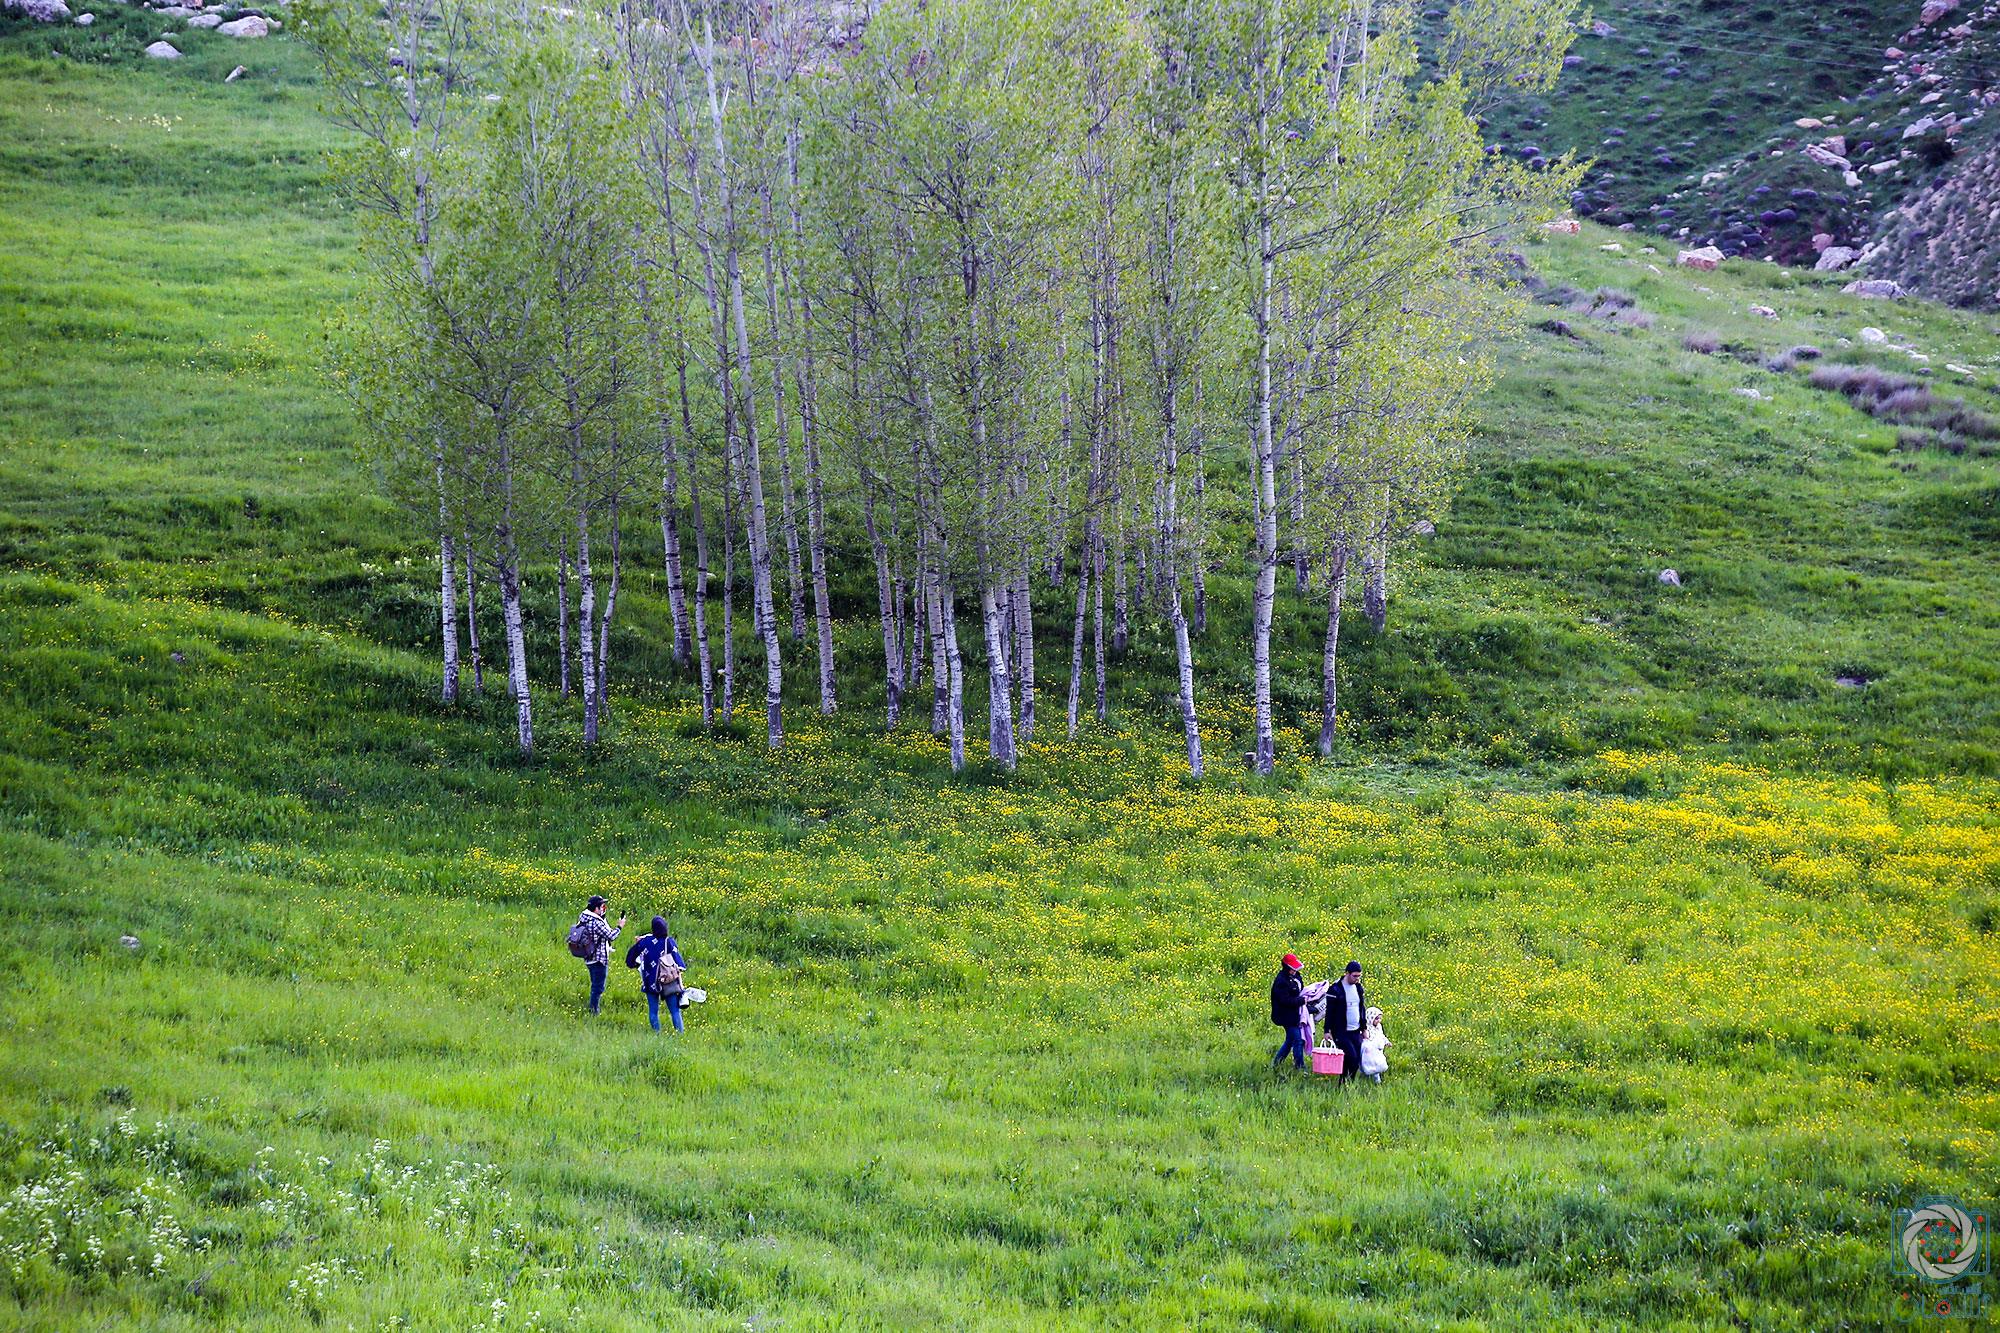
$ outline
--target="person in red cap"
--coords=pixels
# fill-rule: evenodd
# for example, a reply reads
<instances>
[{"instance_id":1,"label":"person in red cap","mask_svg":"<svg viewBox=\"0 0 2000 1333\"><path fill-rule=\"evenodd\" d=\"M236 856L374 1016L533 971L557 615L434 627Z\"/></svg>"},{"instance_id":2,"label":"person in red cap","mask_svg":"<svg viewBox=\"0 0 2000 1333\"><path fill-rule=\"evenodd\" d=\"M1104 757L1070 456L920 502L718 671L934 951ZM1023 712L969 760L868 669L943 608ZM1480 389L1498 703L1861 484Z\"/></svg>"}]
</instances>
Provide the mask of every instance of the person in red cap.
<instances>
[{"instance_id":1,"label":"person in red cap","mask_svg":"<svg viewBox=\"0 0 2000 1333\"><path fill-rule=\"evenodd\" d=\"M1273 1023L1285 1031L1285 1039L1272 1058L1273 1069L1280 1067L1286 1054L1291 1054L1298 1069L1303 1070L1306 1066L1307 1043L1306 1029L1301 1017L1303 983L1300 960L1295 954L1287 953L1271 986L1271 1015Z\"/></svg>"}]
</instances>

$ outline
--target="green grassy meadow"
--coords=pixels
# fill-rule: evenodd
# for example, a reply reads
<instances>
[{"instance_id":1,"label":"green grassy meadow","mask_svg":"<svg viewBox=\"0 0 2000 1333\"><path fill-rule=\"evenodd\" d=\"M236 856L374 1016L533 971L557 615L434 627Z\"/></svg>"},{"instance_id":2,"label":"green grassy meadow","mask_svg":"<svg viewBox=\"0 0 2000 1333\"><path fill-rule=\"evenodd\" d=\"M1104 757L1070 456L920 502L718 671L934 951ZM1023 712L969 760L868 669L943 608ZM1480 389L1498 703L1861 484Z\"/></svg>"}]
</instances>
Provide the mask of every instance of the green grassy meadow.
<instances>
[{"instance_id":1,"label":"green grassy meadow","mask_svg":"<svg viewBox=\"0 0 2000 1333\"><path fill-rule=\"evenodd\" d=\"M1523 247L1545 282L1633 295L1651 328L1548 309L1577 336L1532 332L1511 350L1454 513L1395 573L1388 635L1349 617L1341 753L1313 761L1319 599L1281 598L1280 775L1245 777L1247 596L1226 526L1199 686L1215 776L1188 783L1172 727L1170 650L1143 619L1106 728L1039 737L1012 778L978 765L959 778L921 725L881 736L871 588L839 586L842 713L818 720L800 671L783 752L744 732L702 735L693 687L667 660L666 607L637 516L616 629L609 740L585 755L576 716L539 682L540 754L516 759L503 700L437 704L423 541L355 462L348 411L318 376L322 319L347 290L348 227L319 176L325 129L302 50L193 32L174 65L133 60L155 19L107 4L90 30L0 24L0 1327L81 1329L1872 1328L1906 1317L1893 1213L1927 1192L1993 1203L2000 1161L2000 457L1919 446L1766 357L1805 342L2000 413L2000 331L1989 316L1840 297L1837 283L1752 263L1694 275L1601 228ZM1394 1044L1380 1088L1272 1075L1264 989L1286 948L1319 977L1360 956ZM632 974L616 967L600 1022L560 938L591 891L641 921L663 910L709 995L680 1040L652 1036ZM1061 653L1048 615L1043 717L1060 717Z\"/></svg>"}]
</instances>

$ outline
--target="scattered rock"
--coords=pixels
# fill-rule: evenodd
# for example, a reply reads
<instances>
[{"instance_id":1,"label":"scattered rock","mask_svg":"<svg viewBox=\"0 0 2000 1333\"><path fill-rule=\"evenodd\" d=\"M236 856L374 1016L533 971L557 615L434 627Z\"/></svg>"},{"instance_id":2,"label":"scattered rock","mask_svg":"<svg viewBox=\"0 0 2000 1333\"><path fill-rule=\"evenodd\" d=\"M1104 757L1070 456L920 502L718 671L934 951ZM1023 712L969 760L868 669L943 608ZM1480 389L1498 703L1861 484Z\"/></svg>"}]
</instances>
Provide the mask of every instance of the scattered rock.
<instances>
[{"instance_id":1,"label":"scattered rock","mask_svg":"<svg viewBox=\"0 0 2000 1333\"><path fill-rule=\"evenodd\" d=\"M119 944L129 952L138 952L142 946L139 938L130 934L120 936Z\"/></svg>"},{"instance_id":2,"label":"scattered rock","mask_svg":"<svg viewBox=\"0 0 2000 1333\"><path fill-rule=\"evenodd\" d=\"M1821 128L1825 122L1818 118L1812 117L1803 117L1793 121L1797 127L1803 129L1814 129Z\"/></svg>"},{"instance_id":3,"label":"scattered rock","mask_svg":"<svg viewBox=\"0 0 2000 1333\"><path fill-rule=\"evenodd\" d=\"M1864 344L1877 345L1886 343L1887 337L1883 330L1872 326L1864 326L1859 331L1859 337Z\"/></svg>"},{"instance_id":4,"label":"scattered rock","mask_svg":"<svg viewBox=\"0 0 2000 1333\"><path fill-rule=\"evenodd\" d=\"M161 40L153 43L144 48L143 54L149 58L171 60L181 58L181 52L167 41Z\"/></svg>"},{"instance_id":5,"label":"scattered rock","mask_svg":"<svg viewBox=\"0 0 2000 1333\"><path fill-rule=\"evenodd\" d=\"M1959 0L1927 0L1922 8L1919 21L1922 25L1929 26L1958 8Z\"/></svg>"},{"instance_id":6,"label":"scattered rock","mask_svg":"<svg viewBox=\"0 0 2000 1333\"><path fill-rule=\"evenodd\" d=\"M1860 252L1852 247L1831 245L1820 252L1814 267L1815 272L1827 272L1836 271L1849 265L1858 257Z\"/></svg>"},{"instance_id":7,"label":"scattered rock","mask_svg":"<svg viewBox=\"0 0 2000 1333\"><path fill-rule=\"evenodd\" d=\"M1607 38L1616 34L1618 30L1611 23L1601 20L1595 20L1591 26L1592 34L1599 38Z\"/></svg>"},{"instance_id":8,"label":"scattered rock","mask_svg":"<svg viewBox=\"0 0 2000 1333\"><path fill-rule=\"evenodd\" d=\"M1676 265L1701 270L1715 270L1725 257L1721 250L1712 245L1678 252Z\"/></svg>"},{"instance_id":9,"label":"scattered rock","mask_svg":"<svg viewBox=\"0 0 2000 1333\"><path fill-rule=\"evenodd\" d=\"M1603 244L1599 247L1601 251L1610 252L1622 252L1623 248L1622 244L1616 241Z\"/></svg>"},{"instance_id":10,"label":"scattered rock","mask_svg":"<svg viewBox=\"0 0 2000 1333\"><path fill-rule=\"evenodd\" d=\"M224 82L229 83L233 82L244 76L248 72L244 66L237 66L225 77Z\"/></svg>"},{"instance_id":11,"label":"scattered rock","mask_svg":"<svg viewBox=\"0 0 2000 1333\"><path fill-rule=\"evenodd\" d=\"M1834 238L1830 233L1820 232L1813 235L1811 239L1811 245L1815 254L1822 253L1832 245Z\"/></svg>"},{"instance_id":12,"label":"scattered rock","mask_svg":"<svg viewBox=\"0 0 2000 1333\"><path fill-rule=\"evenodd\" d=\"M257 15L247 15L240 18L226 22L217 27L215 31L221 35L239 38L261 38L269 35L271 27L267 20Z\"/></svg>"},{"instance_id":13,"label":"scattered rock","mask_svg":"<svg viewBox=\"0 0 2000 1333\"><path fill-rule=\"evenodd\" d=\"M154 11L161 17L169 19L182 20L192 17L200 11L185 5L174 4L161 7Z\"/></svg>"},{"instance_id":14,"label":"scattered rock","mask_svg":"<svg viewBox=\"0 0 2000 1333\"><path fill-rule=\"evenodd\" d=\"M187 26L192 29L215 29L223 22L221 15L213 13L201 13L187 20Z\"/></svg>"},{"instance_id":15,"label":"scattered rock","mask_svg":"<svg viewBox=\"0 0 2000 1333\"><path fill-rule=\"evenodd\" d=\"M1816 144L1807 146L1803 151L1808 159L1820 165L1839 169L1843 171L1848 170L1851 164L1847 158L1825 147Z\"/></svg>"},{"instance_id":16,"label":"scattered rock","mask_svg":"<svg viewBox=\"0 0 2000 1333\"><path fill-rule=\"evenodd\" d=\"M1752 305L1748 307L1748 312L1768 319L1778 319L1778 314L1773 308L1761 305Z\"/></svg>"},{"instance_id":17,"label":"scattered rock","mask_svg":"<svg viewBox=\"0 0 2000 1333\"><path fill-rule=\"evenodd\" d=\"M1975 376L1979 373L1975 368L1954 363L1947 363L1946 369L1965 376Z\"/></svg>"},{"instance_id":18,"label":"scattered rock","mask_svg":"<svg viewBox=\"0 0 2000 1333\"><path fill-rule=\"evenodd\" d=\"M94 13L87 12L77 16L74 20L75 26L85 27L92 26L95 21Z\"/></svg>"},{"instance_id":19,"label":"scattered rock","mask_svg":"<svg viewBox=\"0 0 2000 1333\"><path fill-rule=\"evenodd\" d=\"M1842 288L1843 294L1850 294L1866 298L1889 299L1900 299L1906 295L1905 290L1897 282L1887 279L1861 279L1849 283Z\"/></svg>"},{"instance_id":20,"label":"scattered rock","mask_svg":"<svg viewBox=\"0 0 2000 1333\"><path fill-rule=\"evenodd\" d=\"M1788 349L1788 355L1797 360L1815 360L1820 358L1823 354L1821 349L1815 345L1805 344L1799 344Z\"/></svg>"},{"instance_id":21,"label":"scattered rock","mask_svg":"<svg viewBox=\"0 0 2000 1333\"><path fill-rule=\"evenodd\" d=\"M1580 222L1573 218L1558 218L1545 223L1544 230L1549 232L1574 235L1579 233L1581 228Z\"/></svg>"},{"instance_id":22,"label":"scattered rock","mask_svg":"<svg viewBox=\"0 0 2000 1333\"><path fill-rule=\"evenodd\" d=\"M1936 122L1932 117L1926 116L1914 122L1905 128L1901 136L1904 141L1920 137L1936 126Z\"/></svg>"},{"instance_id":23,"label":"scattered rock","mask_svg":"<svg viewBox=\"0 0 2000 1333\"><path fill-rule=\"evenodd\" d=\"M1581 337L1565 320L1552 318L1540 322L1535 327L1539 330L1561 337L1580 341Z\"/></svg>"},{"instance_id":24,"label":"scattered rock","mask_svg":"<svg viewBox=\"0 0 2000 1333\"><path fill-rule=\"evenodd\" d=\"M1411 528L1414 534L1420 536L1435 536L1436 528L1433 522L1429 520L1420 520Z\"/></svg>"},{"instance_id":25,"label":"scattered rock","mask_svg":"<svg viewBox=\"0 0 2000 1333\"><path fill-rule=\"evenodd\" d=\"M68 20L71 16L71 12L62 0L0 0L0 7L19 12L32 21L50 23Z\"/></svg>"},{"instance_id":26,"label":"scattered rock","mask_svg":"<svg viewBox=\"0 0 2000 1333\"><path fill-rule=\"evenodd\" d=\"M1675 569L1667 568L1658 572L1657 581L1662 585L1678 588L1682 586L1681 577Z\"/></svg>"},{"instance_id":27,"label":"scattered rock","mask_svg":"<svg viewBox=\"0 0 2000 1333\"><path fill-rule=\"evenodd\" d=\"M170 661L176 665L181 665L185 663L185 656L178 650L174 650L169 653Z\"/></svg>"},{"instance_id":28,"label":"scattered rock","mask_svg":"<svg viewBox=\"0 0 2000 1333\"><path fill-rule=\"evenodd\" d=\"M1754 401L1765 401L1767 396L1754 387L1744 386L1739 386L1732 391ZM1666 581L1663 575L1662 582Z\"/></svg>"},{"instance_id":29,"label":"scattered rock","mask_svg":"<svg viewBox=\"0 0 2000 1333\"><path fill-rule=\"evenodd\" d=\"M1857 673L1845 672L1835 676L1835 682L1838 687L1849 689L1863 689L1871 683L1870 678L1865 675Z\"/></svg>"}]
</instances>

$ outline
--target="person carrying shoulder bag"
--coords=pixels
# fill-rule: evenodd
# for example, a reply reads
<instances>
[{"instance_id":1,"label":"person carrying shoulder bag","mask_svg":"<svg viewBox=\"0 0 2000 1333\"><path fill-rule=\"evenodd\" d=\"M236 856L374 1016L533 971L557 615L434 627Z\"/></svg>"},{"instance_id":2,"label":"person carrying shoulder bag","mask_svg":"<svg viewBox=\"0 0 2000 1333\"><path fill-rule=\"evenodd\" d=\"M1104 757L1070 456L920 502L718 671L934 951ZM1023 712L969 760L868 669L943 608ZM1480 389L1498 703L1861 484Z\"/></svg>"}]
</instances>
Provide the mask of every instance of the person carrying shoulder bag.
<instances>
[{"instance_id":1,"label":"person carrying shoulder bag","mask_svg":"<svg viewBox=\"0 0 2000 1333\"><path fill-rule=\"evenodd\" d=\"M685 990L684 977L685 961L678 949L677 942L669 933L665 917L655 916L652 920L650 934L638 938L627 951L625 966L639 970L642 991L647 997L650 1024L655 1033L661 1030L659 1011L661 999L667 1002L673 1027L677 1033L685 1033L680 1003Z\"/></svg>"}]
</instances>

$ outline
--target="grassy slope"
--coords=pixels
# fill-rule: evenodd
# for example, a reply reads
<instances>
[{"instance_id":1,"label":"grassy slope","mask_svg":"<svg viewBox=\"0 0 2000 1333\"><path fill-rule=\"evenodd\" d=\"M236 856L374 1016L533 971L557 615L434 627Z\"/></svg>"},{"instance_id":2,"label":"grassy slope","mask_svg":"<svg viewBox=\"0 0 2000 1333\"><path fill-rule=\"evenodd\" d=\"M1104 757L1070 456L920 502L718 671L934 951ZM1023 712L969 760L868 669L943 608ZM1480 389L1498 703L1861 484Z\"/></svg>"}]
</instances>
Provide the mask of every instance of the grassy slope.
<instances>
[{"instance_id":1,"label":"grassy slope","mask_svg":"<svg viewBox=\"0 0 2000 1333\"><path fill-rule=\"evenodd\" d=\"M585 762L564 719L536 765L513 762L494 701L452 715L429 703L421 569L409 534L354 473L341 414L309 375L318 311L339 293L342 232L308 166L322 142L289 47L196 44L180 65L91 70L28 55L55 42L134 40L139 20L115 10L88 34L8 33L0 55L0 887L1 1179L53 1191L0 1215L1 1310L22 1323L157 1326L495 1322L583 1327L1093 1323L1591 1325L1623 1319L1812 1326L1889 1307L1888 1214L1918 1189L1990 1190L1997 1159L1992 1013L2000 849L1993 808L1996 494L1991 459L1896 454L1891 433L1794 379L1677 350L1683 324L1765 350L1877 323L1992 383L2000 342L1983 326L1923 308L1867 306L1761 268L1691 280L1573 239L1531 250L1550 277L1630 288L1660 326L1529 341L1495 402L1474 485L1396 594L1394 634L1345 644L1355 766L1189 789L1174 777L1159 671L1142 661L1117 701L1135 730L1039 749L1014 783L951 782L927 737L869 738L861 684L838 726L799 725L785 755L689 738L687 694L658 657L660 606L635 574L625 704L606 753ZM1398 1043L1395 1077L1366 1097L1265 1080L1260 992L1281 944L1322 965L1362 952ZM591 888L671 913L715 998L684 1043L656 1046L636 1026L626 976L602 1029L571 1020L579 972L554 946L567 907ZM1240 690L1225 662L1205 673L1216 753L1241 737ZM32 1206L65 1230L62 1262L9 1255ZM1311 680L1312 611L1290 610L1287 677ZM144 1179L187 1239L115 1211ZM1242 592L1220 580L1219 659ZM858 617L841 639L859 671L870 631ZM497 1163L500 1190L448 1161ZM1854 668L1881 678L1857 693L1830 679ZM249 48L251 80L218 79Z\"/></svg>"},{"instance_id":2,"label":"grassy slope","mask_svg":"<svg viewBox=\"0 0 2000 1333\"><path fill-rule=\"evenodd\" d=\"M1600 209L1604 221L1647 223L1653 209L1706 170L1761 145L1767 135L1795 117L1814 114L1868 85L1880 71L1883 49L1914 22L1921 5L1908 0L1846 0L1807 8L1776 3L1742 4L1721 0L1685 5L1651 0L1610 0L1589 6L1593 17L1614 27L1611 36L1583 36L1574 49L1581 63L1566 71L1554 92L1509 105L1493 118L1492 134L1515 149L1532 143L1551 155L1568 149L1600 162L1585 190L1602 192L1614 206ZM1702 228L1703 218L1660 219L1665 231L1686 223Z\"/></svg>"}]
</instances>

